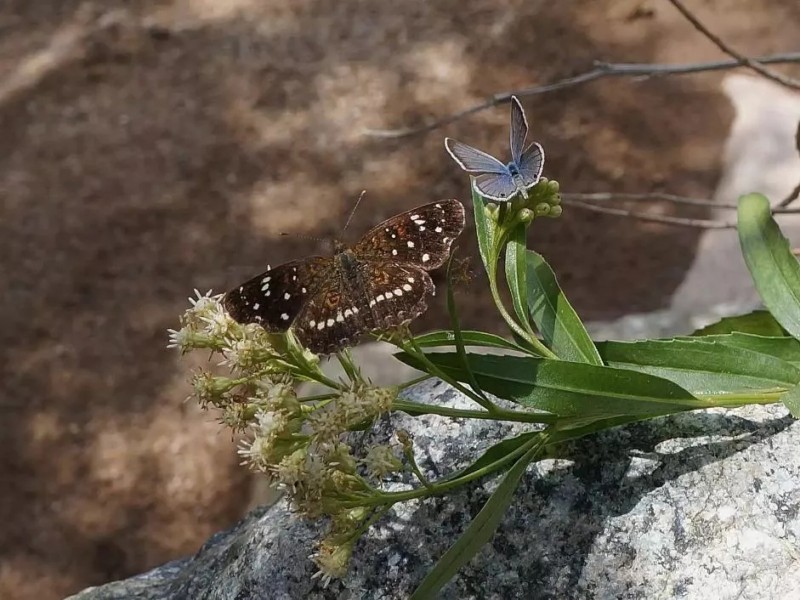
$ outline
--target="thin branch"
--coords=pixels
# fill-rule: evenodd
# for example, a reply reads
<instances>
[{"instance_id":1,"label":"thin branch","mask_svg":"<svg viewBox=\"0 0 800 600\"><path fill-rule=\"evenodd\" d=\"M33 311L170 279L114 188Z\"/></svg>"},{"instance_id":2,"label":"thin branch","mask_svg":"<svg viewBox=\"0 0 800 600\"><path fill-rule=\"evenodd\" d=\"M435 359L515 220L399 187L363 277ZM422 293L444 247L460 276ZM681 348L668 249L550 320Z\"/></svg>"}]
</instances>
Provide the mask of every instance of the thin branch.
<instances>
[{"instance_id":1,"label":"thin branch","mask_svg":"<svg viewBox=\"0 0 800 600\"><path fill-rule=\"evenodd\" d=\"M624 209L600 206L583 201L566 198L562 194L562 199L564 203L574 207L598 213L624 217L645 221L671 225L703 229L729 229L737 227L735 221L725 221L702 219L694 219L668 216L656 215Z\"/></svg>"},{"instance_id":2,"label":"thin branch","mask_svg":"<svg viewBox=\"0 0 800 600\"><path fill-rule=\"evenodd\" d=\"M703 25L691 11L683 4L681 0L668 0L694 27L723 52L735 59L740 65L745 66L758 73L766 78L793 90L800 90L800 81L782 75L765 67L758 61L741 54L732 48L720 38Z\"/></svg>"},{"instance_id":3,"label":"thin branch","mask_svg":"<svg viewBox=\"0 0 800 600\"><path fill-rule=\"evenodd\" d=\"M94 36L121 25L127 25L130 19L127 11L117 9L97 15L90 5L86 10L79 9L74 20L61 27L50 36L48 44L38 50L16 60L13 70L0 79L0 105L14 100L38 85L46 78L57 72L62 71L83 57L89 40Z\"/></svg>"},{"instance_id":4,"label":"thin branch","mask_svg":"<svg viewBox=\"0 0 800 600\"><path fill-rule=\"evenodd\" d=\"M616 200L635 201L652 201L657 200L669 202L676 204L712 208L736 210L738 207L735 203L718 202L708 199L699 199L658 192L644 193L618 193L611 192L607 193L561 193L562 199L590 202L607 202Z\"/></svg>"},{"instance_id":5,"label":"thin branch","mask_svg":"<svg viewBox=\"0 0 800 600\"><path fill-rule=\"evenodd\" d=\"M709 62L680 64L612 63L596 61L592 70L548 84L498 93L491 96L483 102L463 110L455 112L420 126L385 130L367 129L365 135L386 139L393 139L426 133L479 112L510 101L511 96L529 97L565 89L605 78L628 77L643 77L648 78L657 76L690 74L734 69L748 66L737 60L722 60ZM775 54L752 59L761 64L775 64L800 63L800 52Z\"/></svg>"},{"instance_id":6,"label":"thin branch","mask_svg":"<svg viewBox=\"0 0 800 600\"><path fill-rule=\"evenodd\" d=\"M798 183L796 187L790 192L790 194L779 203L774 211L778 213L789 213L793 211L789 210L779 210L786 207L800 197L800 183Z\"/></svg>"},{"instance_id":7,"label":"thin branch","mask_svg":"<svg viewBox=\"0 0 800 600\"><path fill-rule=\"evenodd\" d=\"M796 187L790 192L788 196L778 203L777 207L782 208L787 206L796 200L800 195L800 183L798 183ZM800 157L800 122L799 122L796 130L795 139L795 147Z\"/></svg>"}]
</instances>

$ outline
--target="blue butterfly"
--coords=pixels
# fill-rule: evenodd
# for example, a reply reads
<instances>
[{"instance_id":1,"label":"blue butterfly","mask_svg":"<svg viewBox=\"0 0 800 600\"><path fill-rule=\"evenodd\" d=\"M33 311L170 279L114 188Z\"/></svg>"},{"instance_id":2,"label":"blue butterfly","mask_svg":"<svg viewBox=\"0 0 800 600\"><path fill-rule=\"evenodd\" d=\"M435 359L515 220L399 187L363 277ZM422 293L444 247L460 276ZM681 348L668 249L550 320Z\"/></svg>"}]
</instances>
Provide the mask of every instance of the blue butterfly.
<instances>
[{"instance_id":1,"label":"blue butterfly","mask_svg":"<svg viewBox=\"0 0 800 600\"><path fill-rule=\"evenodd\" d=\"M485 198L497 201L507 201L518 194L527 199L529 189L536 185L541 176L544 163L544 151L540 144L533 142L523 150L528 130L528 124L519 100L513 95L511 101L511 121L510 142L512 161L505 164L488 154L451 138L445 138L445 146L450 155L463 170L474 175L473 184L475 191Z\"/></svg>"}]
</instances>

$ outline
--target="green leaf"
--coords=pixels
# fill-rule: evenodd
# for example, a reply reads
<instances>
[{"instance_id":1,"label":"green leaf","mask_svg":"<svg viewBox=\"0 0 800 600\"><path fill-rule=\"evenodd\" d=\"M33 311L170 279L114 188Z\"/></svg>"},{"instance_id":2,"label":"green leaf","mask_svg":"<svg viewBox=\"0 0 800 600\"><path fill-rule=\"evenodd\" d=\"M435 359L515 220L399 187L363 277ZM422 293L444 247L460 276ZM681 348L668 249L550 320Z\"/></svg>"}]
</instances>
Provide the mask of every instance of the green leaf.
<instances>
[{"instance_id":1,"label":"green leaf","mask_svg":"<svg viewBox=\"0 0 800 600\"><path fill-rule=\"evenodd\" d=\"M497 258L493 254L494 250L494 240L496 235L497 225L486 213L486 202L472 187L472 197L479 253L485 268L490 273L494 273L496 268Z\"/></svg>"},{"instance_id":2,"label":"green leaf","mask_svg":"<svg viewBox=\"0 0 800 600\"><path fill-rule=\"evenodd\" d=\"M469 330L462 330L461 335L465 346L489 347L500 348L528 353L528 351L511 341L496 335L479 331ZM442 330L414 337L417 343L421 347L430 347L455 346L455 335L453 331L447 330Z\"/></svg>"},{"instance_id":3,"label":"green leaf","mask_svg":"<svg viewBox=\"0 0 800 600\"><path fill-rule=\"evenodd\" d=\"M691 334L693 336L704 336L733 333L738 332L752 334L762 336L784 336L786 332L769 312L765 310L756 310L747 314L736 316L723 318L716 322L698 330Z\"/></svg>"},{"instance_id":4,"label":"green leaf","mask_svg":"<svg viewBox=\"0 0 800 600\"><path fill-rule=\"evenodd\" d=\"M510 454L526 444L530 439L541 434L541 432L530 432L511 438L505 439L498 443L491 446L482 454L480 458L464 469L455 473L447 478L448 480L463 477L472 473L476 472L502 460Z\"/></svg>"},{"instance_id":5,"label":"green leaf","mask_svg":"<svg viewBox=\"0 0 800 600\"><path fill-rule=\"evenodd\" d=\"M454 337L456 352L462 362L463 367L468 376L469 384L472 390L484 403L484 407L488 409L492 406L492 402L487 398L482 390L478 385L472 373L468 362L463 338L461 334L460 324L459 320L454 296L451 276L452 272L453 254L452 253L447 265L447 276L446 280L447 286L447 308Z\"/></svg>"},{"instance_id":6,"label":"green leaf","mask_svg":"<svg viewBox=\"0 0 800 600\"><path fill-rule=\"evenodd\" d=\"M701 339L706 342L716 342L749 350L774 357L800 368L800 341L788 336L772 337L742 333L733 333L731 334L708 336ZM697 338L684 338L691 340Z\"/></svg>"},{"instance_id":7,"label":"green leaf","mask_svg":"<svg viewBox=\"0 0 800 600\"><path fill-rule=\"evenodd\" d=\"M468 563L493 536L513 498L514 493L528 465L540 450L541 446L531 440L530 447L505 475L489 499L464 532L439 560L412 594L409 600L429 600L436 597L444 586L448 583L461 567Z\"/></svg>"},{"instance_id":8,"label":"green leaf","mask_svg":"<svg viewBox=\"0 0 800 600\"><path fill-rule=\"evenodd\" d=\"M527 252L528 309L532 318L548 347L564 360L598 365L602 365L602 360L594 344L580 319L559 286L554 273L542 256L532 250Z\"/></svg>"},{"instance_id":9,"label":"green leaf","mask_svg":"<svg viewBox=\"0 0 800 600\"><path fill-rule=\"evenodd\" d=\"M669 340L647 340L635 342L604 342L598 346L604 359L611 366L630 369L668 379L694 394L707 395L738 393L744 390L771 390L790 387L800 380L800 370L789 363L773 356L748 349L743 344L750 343L752 348L756 348L755 341L730 337L727 344L702 338L689 338Z\"/></svg>"},{"instance_id":10,"label":"green leaf","mask_svg":"<svg viewBox=\"0 0 800 600\"><path fill-rule=\"evenodd\" d=\"M505 265L506 279L511 294L513 306L520 323L524 328L532 333L528 311L528 294L526 252L526 226L521 223L514 227L509 236L506 246Z\"/></svg>"},{"instance_id":11,"label":"green leaf","mask_svg":"<svg viewBox=\"0 0 800 600\"><path fill-rule=\"evenodd\" d=\"M800 384L787 391L780 399L783 404L788 408L793 417L800 418Z\"/></svg>"},{"instance_id":12,"label":"green leaf","mask_svg":"<svg viewBox=\"0 0 800 600\"><path fill-rule=\"evenodd\" d=\"M765 306L790 335L800 339L800 266L792 253L788 242L781 232L771 213L769 202L766 197L760 194L749 194L740 198L738 210L738 231L744 258L756 288Z\"/></svg>"},{"instance_id":13,"label":"green leaf","mask_svg":"<svg viewBox=\"0 0 800 600\"><path fill-rule=\"evenodd\" d=\"M467 358L472 372L481 389L498 397L514 401L523 405L565 417L610 417L618 415L660 415L678 411L711 406L708 402L694 398L691 394L673 382L637 371L555 360L548 360L530 357L469 354ZM461 381L469 380L458 356L453 353L428 353L427 358L444 372ZM418 362L408 355L399 355L399 359L417 368Z\"/></svg>"}]
</instances>

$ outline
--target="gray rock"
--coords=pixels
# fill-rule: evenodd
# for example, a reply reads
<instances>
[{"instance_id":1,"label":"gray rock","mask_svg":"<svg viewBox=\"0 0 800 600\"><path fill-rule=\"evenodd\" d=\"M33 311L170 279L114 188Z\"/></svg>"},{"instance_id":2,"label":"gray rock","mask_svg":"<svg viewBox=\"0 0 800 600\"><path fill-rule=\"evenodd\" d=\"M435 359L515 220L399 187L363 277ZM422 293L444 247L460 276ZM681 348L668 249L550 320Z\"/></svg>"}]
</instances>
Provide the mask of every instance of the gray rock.
<instances>
[{"instance_id":1,"label":"gray rock","mask_svg":"<svg viewBox=\"0 0 800 600\"><path fill-rule=\"evenodd\" d=\"M603 433L563 447L559 456L531 465L495 537L443 591L443 599L583 598L800 598L800 463L800 428L780 405L728 411L713 410L660 419ZM490 479L445 497L399 505L358 543L349 576L324 589L311 577L315 569L308 557L321 526L294 519L281 502L269 509L256 509L232 529L212 537L194 557L170 563L134 578L83 591L73 599L88 600L127 598L168 599L404 599L478 512L498 482ZM419 461L432 477L466 465L495 441L523 430L521 426L435 417L393 416L378 425L379 435L389 435L391 427L404 427L413 434ZM407 395L418 401L464 407L471 403L441 382L431 380L412 389Z\"/></svg>"}]
</instances>

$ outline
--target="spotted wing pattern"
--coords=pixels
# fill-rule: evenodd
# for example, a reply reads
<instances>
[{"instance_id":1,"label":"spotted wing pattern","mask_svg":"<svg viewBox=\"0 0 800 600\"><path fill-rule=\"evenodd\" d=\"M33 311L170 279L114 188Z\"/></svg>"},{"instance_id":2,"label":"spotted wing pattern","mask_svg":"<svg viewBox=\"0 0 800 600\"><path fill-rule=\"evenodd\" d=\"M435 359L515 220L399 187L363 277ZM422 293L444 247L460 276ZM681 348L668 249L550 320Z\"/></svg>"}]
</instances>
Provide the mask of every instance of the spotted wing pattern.
<instances>
[{"instance_id":1,"label":"spotted wing pattern","mask_svg":"<svg viewBox=\"0 0 800 600\"><path fill-rule=\"evenodd\" d=\"M473 186L480 195L491 200L506 201L518 191L511 174L504 174L500 175L492 174L484 174L473 177Z\"/></svg>"},{"instance_id":2,"label":"spotted wing pattern","mask_svg":"<svg viewBox=\"0 0 800 600\"><path fill-rule=\"evenodd\" d=\"M526 117L519 101L515 96L512 96L511 101L510 147L513 161L519 165L528 131L528 126Z\"/></svg>"},{"instance_id":3,"label":"spotted wing pattern","mask_svg":"<svg viewBox=\"0 0 800 600\"><path fill-rule=\"evenodd\" d=\"M364 262L360 266L363 274L361 278L364 286L375 329L380 330L390 330L417 317L427 309L426 296L435 293L435 288L430 276L426 271L419 267L409 264Z\"/></svg>"},{"instance_id":4,"label":"spotted wing pattern","mask_svg":"<svg viewBox=\"0 0 800 600\"><path fill-rule=\"evenodd\" d=\"M332 278L323 284L316 294L304 305L293 326L296 335L301 344L316 353L327 354L352 344L362 335L376 328L375 322L366 297L353 285L349 285L340 278Z\"/></svg>"},{"instance_id":5,"label":"spotted wing pattern","mask_svg":"<svg viewBox=\"0 0 800 600\"><path fill-rule=\"evenodd\" d=\"M226 293L223 299L223 305L234 320L241 323L256 323L264 327L267 331L278 332L287 330L295 319L306 301L315 294L321 285L332 278L335 273L334 260L329 257L314 256L280 265L274 268L269 268L264 272Z\"/></svg>"},{"instance_id":6,"label":"spotted wing pattern","mask_svg":"<svg viewBox=\"0 0 800 600\"><path fill-rule=\"evenodd\" d=\"M353 253L358 260L397 263L409 263L427 270L438 269L447 259L453 242L463 230L465 222L465 213L463 205L458 200L442 200L437 202L425 205L393 217L380 224L365 234L353 248Z\"/></svg>"},{"instance_id":7,"label":"spotted wing pattern","mask_svg":"<svg viewBox=\"0 0 800 600\"><path fill-rule=\"evenodd\" d=\"M300 342L315 353L327 354L352 344L365 332L392 329L420 315L426 308L426 296L436 291L427 271L441 266L447 259L453 242L463 229L465 218L463 205L455 200L442 200L406 212L391 218L372 229L352 249L340 248L333 258L314 257L288 263L267 271L227 293L222 302L235 321L243 323L258 323L269 331L284 331L291 326Z\"/></svg>"}]
</instances>

